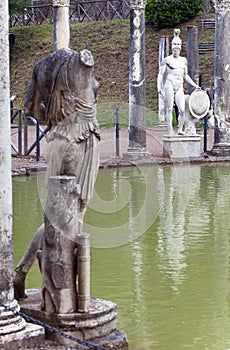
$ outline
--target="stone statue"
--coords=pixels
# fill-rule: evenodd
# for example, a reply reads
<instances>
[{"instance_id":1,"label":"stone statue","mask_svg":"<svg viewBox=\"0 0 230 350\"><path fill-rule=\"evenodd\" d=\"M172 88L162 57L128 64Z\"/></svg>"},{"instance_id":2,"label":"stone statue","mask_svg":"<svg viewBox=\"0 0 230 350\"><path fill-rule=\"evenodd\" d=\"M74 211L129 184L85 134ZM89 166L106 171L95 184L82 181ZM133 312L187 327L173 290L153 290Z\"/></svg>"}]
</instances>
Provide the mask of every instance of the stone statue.
<instances>
[{"instance_id":1,"label":"stone statue","mask_svg":"<svg viewBox=\"0 0 230 350\"><path fill-rule=\"evenodd\" d=\"M187 67L187 60L185 57L181 57L180 54L182 46L182 42L180 36L179 38L180 30L178 29L174 29L174 37L172 41L172 54L164 58L160 67L159 71L157 84L158 92L164 99L166 107L166 118L168 126L169 135L174 135L172 123L173 115L173 106L175 101L179 111L178 130L178 135L184 135L183 126L184 128L185 114L185 99L183 85L184 81L185 81L196 88L200 87L192 80L188 74Z\"/></svg>"},{"instance_id":2,"label":"stone statue","mask_svg":"<svg viewBox=\"0 0 230 350\"><path fill-rule=\"evenodd\" d=\"M96 117L96 104L99 85L93 74L94 61L91 52L84 50L79 53L70 49L62 49L45 57L36 64L28 85L25 101L25 114L41 120L45 120L50 130L47 142L46 157L48 167L47 172L48 178L61 176L74 177L77 187L72 192L76 201L76 233L81 236L84 215L89 201L92 197L99 164L99 154L98 143L100 139L98 123ZM14 284L15 288L15 295L16 299L25 298L25 278L38 253L41 266L41 256L43 248L45 231L50 229L50 222L44 230L44 224L39 228L23 257L16 268ZM72 248L73 253L78 248ZM70 270L70 274L75 273Z\"/></svg>"}]
</instances>

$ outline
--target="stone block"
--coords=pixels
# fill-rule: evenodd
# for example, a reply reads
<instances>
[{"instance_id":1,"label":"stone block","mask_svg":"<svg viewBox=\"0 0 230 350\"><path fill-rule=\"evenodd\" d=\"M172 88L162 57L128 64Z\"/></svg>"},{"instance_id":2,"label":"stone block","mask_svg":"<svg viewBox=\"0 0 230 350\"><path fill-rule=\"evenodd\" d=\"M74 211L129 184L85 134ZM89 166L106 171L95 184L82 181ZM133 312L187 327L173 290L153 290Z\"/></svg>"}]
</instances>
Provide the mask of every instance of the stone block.
<instances>
[{"instance_id":1,"label":"stone block","mask_svg":"<svg viewBox=\"0 0 230 350\"><path fill-rule=\"evenodd\" d=\"M188 158L200 157L201 153L201 146L200 148L201 137L199 136L184 136L176 135L174 136L167 135L163 136L163 156L166 157L177 159L178 158Z\"/></svg>"},{"instance_id":2,"label":"stone block","mask_svg":"<svg viewBox=\"0 0 230 350\"><path fill-rule=\"evenodd\" d=\"M134 161L146 159L150 159L151 158L151 154L144 148L136 147L128 147L127 151L123 154L123 157L125 160Z\"/></svg>"},{"instance_id":3,"label":"stone block","mask_svg":"<svg viewBox=\"0 0 230 350\"><path fill-rule=\"evenodd\" d=\"M0 349L5 350L9 350L22 349L38 347L44 341L45 331L43 327L36 325L28 323L26 323L26 325L24 329L20 331L0 336Z\"/></svg>"},{"instance_id":4,"label":"stone block","mask_svg":"<svg viewBox=\"0 0 230 350\"><path fill-rule=\"evenodd\" d=\"M127 335L123 332L116 329L117 317L117 305L111 301L99 299L91 298L89 311L84 313L80 313L58 314L41 311L41 291L33 289L25 291L29 298L20 301L21 310L26 314L38 320L72 336L93 343L97 342L98 345L109 344L113 344L113 349L128 349L128 344ZM49 339L57 342L62 345L69 346L73 346L75 342L70 339L64 337L60 334L55 332L46 331L46 335Z\"/></svg>"},{"instance_id":5,"label":"stone block","mask_svg":"<svg viewBox=\"0 0 230 350\"><path fill-rule=\"evenodd\" d=\"M230 144L228 143L215 143L213 146L212 150L210 152L211 155L219 157L226 157L230 156Z\"/></svg>"}]
</instances>

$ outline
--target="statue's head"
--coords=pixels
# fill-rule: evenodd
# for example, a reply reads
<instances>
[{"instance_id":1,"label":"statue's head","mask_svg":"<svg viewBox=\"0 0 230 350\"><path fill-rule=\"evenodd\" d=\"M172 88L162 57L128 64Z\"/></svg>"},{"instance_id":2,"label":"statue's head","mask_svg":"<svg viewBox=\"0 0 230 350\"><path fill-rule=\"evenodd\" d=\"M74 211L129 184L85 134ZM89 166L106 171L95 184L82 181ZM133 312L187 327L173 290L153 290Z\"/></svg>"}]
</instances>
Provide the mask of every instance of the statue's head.
<instances>
[{"instance_id":1,"label":"statue's head","mask_svg":"<svg viewBox=\"0 0 230 350\"><path fill-rule=\"evenodd\" d=\"M172 40L172 52L175 57L178 57L180 53L182 46L182 41L180 37L179 38L180 30L181 29L174 29L174 36Z\"/></svg>"}]
</instances>

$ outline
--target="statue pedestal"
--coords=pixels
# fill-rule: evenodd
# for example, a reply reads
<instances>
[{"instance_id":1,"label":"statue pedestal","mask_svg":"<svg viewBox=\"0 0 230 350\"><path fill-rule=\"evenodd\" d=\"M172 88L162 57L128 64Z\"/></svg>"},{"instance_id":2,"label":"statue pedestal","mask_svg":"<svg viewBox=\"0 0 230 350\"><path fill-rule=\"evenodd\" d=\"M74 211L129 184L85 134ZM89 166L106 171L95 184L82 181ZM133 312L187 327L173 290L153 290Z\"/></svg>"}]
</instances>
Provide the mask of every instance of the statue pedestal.
<instances>
[{"instance_id":1,"label":"statue pedestal","mask_svg":"<svg viewBox=\"0 0 230 350\"><path fill-rule=\"evenodd\" d=\"M214 143L213 147L210 153L215 156L223 157L230 156L230 143Z\"/></svg>"},{"instance_id":2,"label":"statue pedestal","mask_svg":"<svg viewBox=\"0 0 230 350\"><path fill-rule=\"evenodd\" d=\"M116 329L117 315L117 305L113 302L100 299L90 299L90 306L88 312L80 313L58 314L41 311L41 304L42 300L41 295L41 290L38 289L26 290L28 297L20 302L21 311L28 315L57 329L70 335L103 347L108 346L115 350L118 349L127 349L128 347L127 335L121 331ZM47 331L46 335L48 339L55 341L64 346L75 346L78 344L70 339L64 337L59 333Z\"/></svg>"},{"instance_id":3,"label":"statue pedestal","mask_svg":"<svg viewBox=\"0 0 230 350\"><path fill-rule=\"evenodd\" d=\"M201 150L200 146L201 138L200 136L184 136L178 135L172 136L168 135L164 135L163 138L163 156L166 157L177 159L178 158L188 158L199 157L201 154Z\"/></svg>"},{"instance_id":4,"label":"statue pedestal","mask_svg":"<svg viewBox=\"0 0 230 350\"><path fill-rule=\"evenodd\" d=\"M145 159L149 159L151 158L151 154L145 149L147 148L133 147L128 147L127 151L124 153L123 154L123 158L126 160L132 161L136 161Z\"/></svg>"},{"instance_id":5,"label":"statue pedestal","mask_svg":"<svg viewBox=\"0 0 230 350\"><path fill-rule=\"evenodd\" d=\"M158 124L154 126L154 131L159 131L167 133L169 128L167 123L165 122L159 122Z\"/></svg>"}]
</instances>

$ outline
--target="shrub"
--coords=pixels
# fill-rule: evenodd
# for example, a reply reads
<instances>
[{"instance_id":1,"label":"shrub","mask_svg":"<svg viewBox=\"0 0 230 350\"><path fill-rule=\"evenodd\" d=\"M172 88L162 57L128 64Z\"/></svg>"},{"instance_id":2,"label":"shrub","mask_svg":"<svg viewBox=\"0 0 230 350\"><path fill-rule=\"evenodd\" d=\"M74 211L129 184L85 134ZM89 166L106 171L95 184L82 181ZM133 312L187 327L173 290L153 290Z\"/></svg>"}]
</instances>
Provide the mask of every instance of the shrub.
<instances>
[{"instance_id":1,"label":"shrub","mask_svg":"<svg viewBox=\"0 0 230 350\"><path fill-rule=\"evenodd\" d=\"M31 5L31 1L29 0L9 0L9 13L12 14L18 14L23 12L23 8Z\"/></svg>"},{"instance_id":2,"label":"shrub","mask_svg":"<svg viewBox=\"0 0 230 350\"><path fill-rule=\"evenodd\" d=\"M202 8L205 0L147 0L146 11L146 21L154 26L154 27L161 28L171 27L182 24L185 21L191 18L195 17Z\"/></svg>"}]
</instances>

